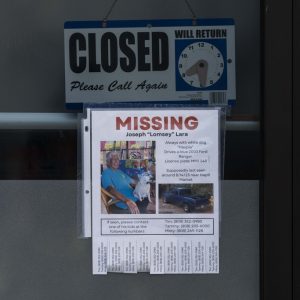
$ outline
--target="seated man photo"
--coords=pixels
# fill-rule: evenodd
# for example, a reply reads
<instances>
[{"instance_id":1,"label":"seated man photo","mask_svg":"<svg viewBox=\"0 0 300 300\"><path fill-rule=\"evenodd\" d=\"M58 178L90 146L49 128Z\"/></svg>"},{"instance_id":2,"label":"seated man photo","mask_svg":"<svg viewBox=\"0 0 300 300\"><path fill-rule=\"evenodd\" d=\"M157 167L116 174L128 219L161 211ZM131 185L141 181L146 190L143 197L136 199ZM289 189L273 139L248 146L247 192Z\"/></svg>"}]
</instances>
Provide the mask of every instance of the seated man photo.
<instances>
[{"instance_id":1,"label":"seated man photo","mask_svg":"<svg viewBox=\"0 0 300 300\"><path fill-rule=\"evenodd\" d=\"M120 163L120 157L118 152L114 151L111 151L106 154L106 160L107 168L103 171L102 176L102 187L110 193L115 199L120 201L111 206L111 214L132 214L147 213L147 207L149 203L149 199L147 198L141 201L133 195L134 188L137 182L132 178L119 169Z\"/></svg>"}]
</instances>

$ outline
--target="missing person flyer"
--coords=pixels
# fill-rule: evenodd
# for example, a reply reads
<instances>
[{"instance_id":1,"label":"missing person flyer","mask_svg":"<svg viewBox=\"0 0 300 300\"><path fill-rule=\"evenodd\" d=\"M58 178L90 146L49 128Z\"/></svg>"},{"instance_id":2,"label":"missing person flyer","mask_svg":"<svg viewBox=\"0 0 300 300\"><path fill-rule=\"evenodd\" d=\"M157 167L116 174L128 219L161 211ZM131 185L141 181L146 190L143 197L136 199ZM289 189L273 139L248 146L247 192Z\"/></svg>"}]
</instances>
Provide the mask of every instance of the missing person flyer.
<instances>
[{"instance_id":1,"label":"missing person flyer","mask_svg":"<svg viewBox=\"0 0 300 300\"><path fill-rule=\"evenodd\" d=\"M91 156L93 267L93 274L106 274L110 272L132 273L147 272L154 274L176 274L219 273L219 192L220 109L170 108L172 109L88 110L91 124Z\"/></svg>"}]
</instances>

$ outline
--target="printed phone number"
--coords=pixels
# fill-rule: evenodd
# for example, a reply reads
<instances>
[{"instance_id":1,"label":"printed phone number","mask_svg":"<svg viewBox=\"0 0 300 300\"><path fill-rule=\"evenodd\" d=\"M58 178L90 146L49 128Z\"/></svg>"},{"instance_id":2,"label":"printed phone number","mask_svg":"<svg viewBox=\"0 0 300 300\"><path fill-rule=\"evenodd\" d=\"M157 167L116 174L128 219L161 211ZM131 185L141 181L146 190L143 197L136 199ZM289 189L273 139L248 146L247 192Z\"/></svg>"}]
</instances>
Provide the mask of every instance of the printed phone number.
<instances>
[{"instance_id":1,"label":"printed phone number","mask_svg":"<svg viewBox=\"0 0 300 300\"><path fill-rule=\"evenodd\" d=\"M214 235L214 218L148 218L144 218L142 219L102 219L101 226L101 235L125 235L123 236L132 235Z\"/></svg>"}]
</instances>

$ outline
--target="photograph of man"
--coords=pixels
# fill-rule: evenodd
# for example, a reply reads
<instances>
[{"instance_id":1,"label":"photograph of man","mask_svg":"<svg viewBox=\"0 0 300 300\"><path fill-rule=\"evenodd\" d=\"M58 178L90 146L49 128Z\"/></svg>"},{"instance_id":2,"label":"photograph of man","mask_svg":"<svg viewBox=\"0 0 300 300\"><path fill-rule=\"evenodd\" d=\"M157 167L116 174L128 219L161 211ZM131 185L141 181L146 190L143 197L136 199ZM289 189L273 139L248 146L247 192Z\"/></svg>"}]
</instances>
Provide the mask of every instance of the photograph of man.
<instances>
[{"instance_id":1,"label":"photograph of man","mask_svg":"<svg viewBox=\"0 0 300 300\"><path fill-rule=\"evenodd\" d=\"M107 168L103 171L102 176L102 187L112 195L117 200L121 200L116 203L112 205L110 213L115 214L132 214L147 213L147 207L150 199L146 198L141 201L133 195L134 188L138 182L132 178L119 169L120 163L120 157L118 151L111 151L106 154L106 160Z\"/></svg>"}]
</instances>

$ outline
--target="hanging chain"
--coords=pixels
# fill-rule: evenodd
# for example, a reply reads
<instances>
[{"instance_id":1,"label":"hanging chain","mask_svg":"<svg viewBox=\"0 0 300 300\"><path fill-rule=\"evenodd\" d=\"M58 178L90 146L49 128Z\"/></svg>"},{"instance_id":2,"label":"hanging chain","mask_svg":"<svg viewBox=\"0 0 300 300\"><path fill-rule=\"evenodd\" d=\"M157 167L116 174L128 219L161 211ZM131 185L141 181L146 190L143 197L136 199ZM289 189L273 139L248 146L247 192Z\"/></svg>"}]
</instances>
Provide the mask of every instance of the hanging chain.
<instances>
[{"instance_id":1,"label":"hanging chain","mask_svg":"<svg viewBox=\"0 0 300 300\"><path fill-rule=\"evenodd\" d=\"M189 0L185 0L185 2L192 15L193 19L193 24L196 25L196 20L197 18L195 13L192 7L188 1Z\"/></svg>"},{"instance_id":2,"label":"hanging chain","mask_svg":"<svg viewBox=\"0 0 300 300\"><path fill-rule=\"evenodd\" d=\"M115 6L118 0L114 0L114 1L111 6L106 15L103 19L103 27L106 27L106 23L108 18Z\"/></svg>"}]
</instances>

